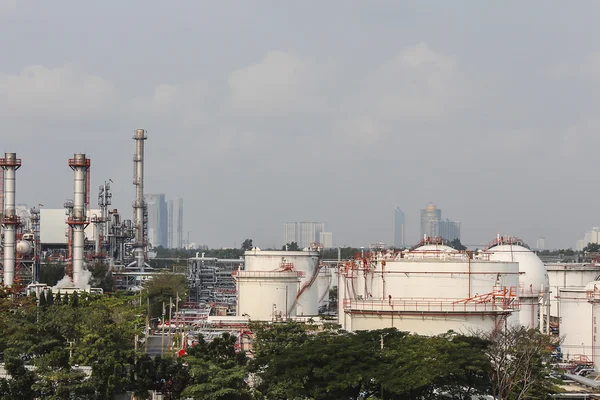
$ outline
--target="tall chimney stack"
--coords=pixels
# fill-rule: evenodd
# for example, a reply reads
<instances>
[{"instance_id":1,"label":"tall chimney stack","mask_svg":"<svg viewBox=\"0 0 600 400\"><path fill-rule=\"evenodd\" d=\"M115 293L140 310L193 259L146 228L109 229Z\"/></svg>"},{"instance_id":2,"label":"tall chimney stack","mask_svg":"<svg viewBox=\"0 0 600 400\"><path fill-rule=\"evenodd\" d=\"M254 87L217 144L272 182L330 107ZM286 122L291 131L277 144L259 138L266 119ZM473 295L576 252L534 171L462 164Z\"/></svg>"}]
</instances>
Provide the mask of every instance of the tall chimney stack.
<instances>
[{"instance_id":1,"label":"tall chimney stack","mask_svg":"<svg viewBox=\"0 0 600 400\"><path fill-rule=\"evenodd\" d=\"M85 284L81 280L84 264L84 231L89 223L87 216L86 203L87 195L87 172L91 164L89 159L87 159L85 154L75 154L73 159L69 160L68 164L74 172L74 193L73 210L68 219L68 223L72 229L72 255L73 277L73 283L75 287L81 287Z\"/></svg>"},{"instance_id":2,"label":"tall chimney stack","mask_svg":"<svg viewBox=\"0 0 600 400\"><path fill-rule=\"evenodd\" d=\"M144 216L145 212L144 189L144 142L147 138L145 129L137 129L133 138L136 142L136 152L133 159L134 165L134 176L133 183L136 187L136 197L133 205L134 217L135 239L134 248L135 260L138 267L142 273L145 267L146 255L145 220Z\"/></svg>"},{"instance_id":3,"label":"tall chimney stack","mask_svg":"<svg viewBox=\"0 0 600 400\"><path fill-rule=\"evenodd\" d=\"M4 201L4 205L2 223L4 230L4 244L3 242L4 252L3 264L4 272L4 286L12 286L14 282L16 257L16 230L20 222L19 218L16 214L15 205L15 193L16 171L21 165L21 160L16 158L16 153L5 153L5 157L0 160L0 166L4 173L4 189L3 193Z\"/></svg>"}]
</instances>

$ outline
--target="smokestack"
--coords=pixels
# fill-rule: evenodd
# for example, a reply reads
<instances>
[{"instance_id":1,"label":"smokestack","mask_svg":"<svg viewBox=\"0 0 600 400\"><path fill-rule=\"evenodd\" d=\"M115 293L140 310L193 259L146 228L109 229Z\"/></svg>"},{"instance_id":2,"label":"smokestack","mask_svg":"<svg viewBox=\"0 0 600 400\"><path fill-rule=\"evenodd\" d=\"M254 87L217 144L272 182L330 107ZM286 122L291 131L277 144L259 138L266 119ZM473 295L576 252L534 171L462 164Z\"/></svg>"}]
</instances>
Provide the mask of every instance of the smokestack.
<instances>
[{"instance_id":1,"label":"smokestack","mask_svg":"<svg viewBox=\"0 0 600 400\"><path fill-rule=\"evenodd\" d=\"M144 184L144 142L147 138L145 129L137 129L133 138L136 142L136 152L133 159L134 165L134 178L133 183L136 187L136 198L133 205L134 217L135 239L134 248L135 260L138 267L142 273L144 270L146 251L145 228L145 220L144 215L145 208L143 184Z\"/></svg>"},{"instance_id":2,"label":"smokestack","mask_svg":"<svg viewBox=\"0 0 600 400\"><path fill-rule=\"evenodd\" d=\"M16 233L16 229L20 222L15 209L15 183L16 171L21 165L21 160L16 158L16 153L5 153L5 157L0 160L0 166L4 173L4 192L3 190L4 205L2 223L4 230L4 244L3 242L4 252L3 264L4 272L4 286L11 286L14 282L16 253L15 251Z\"/></svg>"},{"instance_id":3,"label":"smokestack","mask_svg":"<svg viewBox=\"0 0 600 400\"><path fill-rule=\"evenodd\" d=\"M87 215L86 205L87 195L87 171L91 164L89 159L87 159L85 154L75 154L73 159L68 160L68 164L74 172L74 193L73 210L68 219L68 223L72 230L72 255L73 277L73 282L76 287L81 284L80 280L82 275L84 263L84 231L89 222Z\"/></svg>"}]
</instances>

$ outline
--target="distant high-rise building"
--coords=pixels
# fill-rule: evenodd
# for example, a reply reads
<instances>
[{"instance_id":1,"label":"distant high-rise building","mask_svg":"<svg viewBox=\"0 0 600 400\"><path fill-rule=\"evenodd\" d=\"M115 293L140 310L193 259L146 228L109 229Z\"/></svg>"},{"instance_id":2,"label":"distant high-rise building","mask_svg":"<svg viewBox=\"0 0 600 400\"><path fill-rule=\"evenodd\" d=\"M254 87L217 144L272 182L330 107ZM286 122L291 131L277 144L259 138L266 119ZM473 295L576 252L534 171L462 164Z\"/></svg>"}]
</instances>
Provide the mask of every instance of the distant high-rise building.
<instances>
[{"instance_id":1,"label":"distant high-rise building","mask_svg":"<svg viewBox=\"0 0 600 400\"><path fill-rule=\"evenodd\" d=\"M284 226L284 245L287 244L294 242L297 242L297 224L295 223L285 223Z\"/></svg>"},{"instance_id":2,"label":"distant high-rise building","mask_svg":"<svg viewBox=\"0 0 600 400\"><path fill-rule=\"evenodd\" d=\"M403 211L398 207L394 208L393 224L393 228L394 238L393 242L395 248L400 248L404 247L405 243L405 215Z\"/></svg>"},{"instance_id":3,"label":"distant high-rise building","mask_svg":"<svg viewBox=\"0 0 600 400\"><path fill-rule=\"evenodd\" d=\"M174 247L174 215L173 213L174 209L174 205L173 200L169 200L168 203L168 248L170 249Z\"/></svg>"},{"instance_id":4,"label":"distant high-rise building","mask_svg":"<svg viewBox=\"0 0 600 400\"><path fill-rule=\"evenodd\" d=\"M168 247L168 221L167 206L164 194L147 194L145 197L145 201L147 205L148 221L148 241L152 247L156 247L160 246L164 247Z\"/></svg>"},{"instance_id":5,"label":"distant high-rise building","mask_svg":"<svg viewBox=\"0 0 600 400\"><path fill-rule=\"evenodd\" d=\"M545 245L545 238L543 237L539 237L536 242L536 249L540 251L545 250L546 246Z\"/></svg>"},{"instance_id":6,"label":"distant high-rise building","mask_svg":"<svg viewBox=\"0 0 600 400\"><path fill-rule=\"evenodd\" d=\"M594 227L589 231L585 232L584 238L581 240L577 241L575 250L580 251L584 249L587 245L591 243L596 244L600 244L600 227Z\"/></svg>"},{"instance_id":7,"label":"distant high-rise building","mask_svg":"<svg viewBox=\"0 0 600 400\"><path fill-rule=\"evenodd\" d=\"M421 210L421 239L425 236L434 237L439 236L439 228L438 224L441 219L441 210L436 208L436 207L433 203L429 203L425 208Z\"/></svg>"},{"instance_id":8,"label":"distant high-rise building","mask_svg":"<svg viewBox=\"0 0 600 400\"><path fill-rule=\"evenodd\" d=\"M295 242L302 248L311 246L314 243L318 243L320 238L320 233L325 231L325 224L318 222L296 222L292 223L284 223L284 244Z\"/></svg>"},{"instance_id":9,"label":"distant high-rise building","mask_svg":"<svg viewBox=\"0 0 600 400\"><path fill-rule=\"evenodd\" d=\"M178 244L178 248L184 248L183 226L183 198L179 198L178 201L178 217L177 224Z\"/></svg>"},{"instance_id":10,"label":"distant high-rise building","mask_svg":"<svg viewBox=\"0 0 600 400\"><path fill-rule=\"evenodd\" d=\"M328 249L333 248L333 245L332 232L320 232L319 237L319 243L324 247L322 248Z\"/></svg>"},{"instance_id":11,"label":"distant high-rise building","mask_svg":"<svg viewBox=\"0 0 600 400\"><path fill-rule=\"evenodd\" d=\"M456 239L460 239L460 230L461 226L459 221L452 221L448 219L442 220L441 215L441 210L436 208L436 207L433 203L429 203L425 208L421 210L421 239L425 236L432 237L441 237L447 240L451 241Z\"/></svg>"},{"instance_id":12,"label":"distant high-rise building","mask_svg":"<svg viewBox=\"0 0 600 400\"><path fill-rule=\"evenodd\" d=\"M456 239L460 240L460 221L452 221L448 219L438 221L438 236L439 236L447 240L452 241Z\"/></svg>"}]
</instances>

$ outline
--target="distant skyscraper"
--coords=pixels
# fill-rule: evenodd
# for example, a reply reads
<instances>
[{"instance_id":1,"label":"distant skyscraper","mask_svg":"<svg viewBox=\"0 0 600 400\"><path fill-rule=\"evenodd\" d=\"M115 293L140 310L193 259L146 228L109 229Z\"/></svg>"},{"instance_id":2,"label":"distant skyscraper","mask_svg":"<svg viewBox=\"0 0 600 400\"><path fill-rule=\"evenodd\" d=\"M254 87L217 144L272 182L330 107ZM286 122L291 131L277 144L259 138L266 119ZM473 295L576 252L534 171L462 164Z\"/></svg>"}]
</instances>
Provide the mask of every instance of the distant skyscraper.
<instances>
[{"instance_id":1,"label":"distant skyscraper","mask_svg":"<svg viewBox=\"0 0 600 400\"><path fill-rule=\"evenodd\" d=\"M178 244L178 248L182 248L184 247L183 226L183 198L179 198L178 201L178 217L177 224Z\"/></svg>"},{"instance_id":2,"label":"distant skyscraper","mask_svg":"<svg viewBox=\"0 0 600 400\"><path fill-rule=\"evenodd\" d=\"M164 194L148 194L144 196L147 205L148 219L148 240L152 247L156 247L160 246L164 247L168 247L168 240L167 236L168 228L168 223L167 206Z\"/></svg>"},{"instance_id":3,"label":"distant skyscraper","mask_svg":"<svg viewBox=\"0 0 600 400\"><path fill-rule=\"evenodd\" d=\"M452 221L448 219L442 220L441 215L441 210L436 208L436 207L433 203L429 203L425 208L421 210L421 240L424 236L433 237L441 237L447 240L451 241L456 239L460 239L460 232L461 226L459 221Z\"/></svg>"},{"instance_id":4,"label":"distant skyscraper","mask_svg":"<svg viewBox=\"0 0 600 400\"><path fill-rule=\"evenodd\" d=\"M332 232L320 232L319 237L319 243L324 247L322 248L328 249L333 248L333 245Z\"/></svg>"},{"instance_id":5,"label":"distant skyscraper","mask_svg":"<svg viewBox=\"0 0 600 400\"><path fill-rule=\"evenodd\" d=\"M284 226L284 245L287 244L294 242L297 242L297 224L295 223L285 223Z\"/></svg>"},{"instance_id":6,"label":"distant skyscraper","mask_svg":"<svg viewBox=\"0 0 600 400\"><path fill-rule=\"evenodd\" d=\"M438 223L438 236L440 236L447 240L452 241L456 239L460 240L460 221L452 221L447 219L445 220L440 220Z\"/></svg>"},{"instance_id":7,"label":"distant skyscraper","mask_svg":"<svg viewBox=\"0 0 600 400\"><path fill-rule=\"evenodd\" d=\"M394 244L394 248L400 248L404 247L405 243L405 215L403 211L399 207L395 207L394 212L393 222Z\"/></svg>"},{"instance_id":8,"label":"distant skyscraper","mask_svg":"<svg viewBox=\"0 0 600 400\"><path fill-rule=\"evenodd\" d=\"M284 244L296 242L301 248L308 247L314 243L318 243L320 238L320 233L325 231L325 224L318 222L297 222L291 223L284 223Z\"/></svg>"},{"instance_id":9,"label":"distant skyscraper","mask_svg":"<svg viewBox=\"0 0 600 400\"><path fill-rule=\"evenodd\" d=\"M539 251L545 250L546 246L545 245L545 239L544 237L540 237L537 239L536 246L537 250L541 250Z\"/></svg>"},{"instance_id":10,"label":"distant skyscraper","mask_svg":"<svg viewBox=\"0 0 600 400\"><path fill-rule=\"evenodd\" d=\"M433 203L429 203L425 208L421 210L421 239L425 236L434 237L439 236L439 228L438 223L441 219L441 210L436 208L436 207Z\"/></svg>"},{"instance_id":11,"label":"distant skyscraper","mask_svg":"<svg viewBox=\"0 0 600 400\"><path fill-rule=\"evenodd\" d=\"M168 203L168 244L167 244L170 249L174 247L174 212L173 214L174 209L174 205L173 200L169 200Z\"/></svg>"}]
</instances>

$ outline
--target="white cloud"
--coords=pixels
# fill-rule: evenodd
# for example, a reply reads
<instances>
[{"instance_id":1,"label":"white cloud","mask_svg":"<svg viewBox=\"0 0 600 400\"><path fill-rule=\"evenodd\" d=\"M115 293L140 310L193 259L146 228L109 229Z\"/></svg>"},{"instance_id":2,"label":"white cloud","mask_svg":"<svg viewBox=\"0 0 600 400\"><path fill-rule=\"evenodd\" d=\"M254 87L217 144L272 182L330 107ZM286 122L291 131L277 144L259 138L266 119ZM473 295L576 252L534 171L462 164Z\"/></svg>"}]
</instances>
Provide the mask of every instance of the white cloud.
<instances>
[{"instance_id":1,"label":"white cloud","mask_svg":"<svg viewBox=\"0 0 600 400\"><path fill-rule=\"evenodd\" d=\"M7 13L16 10L17 6L18 0L0 0L0 14Z\"/></svg>"},{"instance_id":2,"label":"white cloud","mask_svg":"<svg viewBox=\"0 0 600 400\"><path fill-rule=\"evenodd\" d=\"M259 114L275 114L296 109L300 110L309 105L306 98L314 90L316 77L312 67L295 56L281 51L270 51L261 62L235 71L230 74L228 82L231 96L231 104L234 110L242 111Z\"/></svg>"},{"instance_id":3,"label":"white cloud","mask_svg":"<svg viewBox=\"0 0 600 400\"><path fill-rule=\"evenodd\" d=\"M580 157L582 153L585 149L595 148L600 145L600 141L598 138L598 132L600 129L600 121L596 119L588 119L575 124L574 124L566 128L559 136L559 146L561 153L565 156L575 156Z\"/></svg>"},{"instance_id":4,"label":"white cloud","mask_svg":"<svg viewBox=\"0 0 600 400\"><path fill-rule=\"evenodd\" d=\"M162 108L166 108L173 104L176 100L178 91L176 86L165 84L161 84L155 88L154 93L154 102L157 107Z\"/></svg>"},{"instance_id":5,"label":"white cloud","mask_svg":"<svg viewBox=\"0 0 600 400\"><path fill-rule=\"evenodd\" d=\"M415 46L404 49L397 56L386 62L364 79L363 83L349 101L341 108L342 121L337 124L337 135L356 138L359 131L365 142L371 142L384 138L391 132L398 131L398 125L405 123L417 124L442 120L468 106L471 94L470 85L459 69L457 58L436 53L427 44L421 43Z\"/></svg>"},{"instance_id":6,"label":"white cloud","mask_svg":"<svg viewBox=\"0 0 600 400\"><path fill-rule=\"evenodd\" d=\"M27 66L18 74L0 74L0 113L5 119L50 120L77 120L88 119L102 115L114 105L114 88L112 83L100 77L84 73L69 65L52 69L39 65Z\"/></svg>"},{"instance_id":7,"label":"white cloud","mask_svg":"<svg viewBox=\"0 0 600 400\"><path fill-rule=\"evenodd\" d=\"M559 79L564 78L579 78L596 80L600 80L600 51L592 53L589 55L576 62L566 62L557 64L550 67L547 72L547 75L551 78Z\"/></svg>"}]
</instances>

